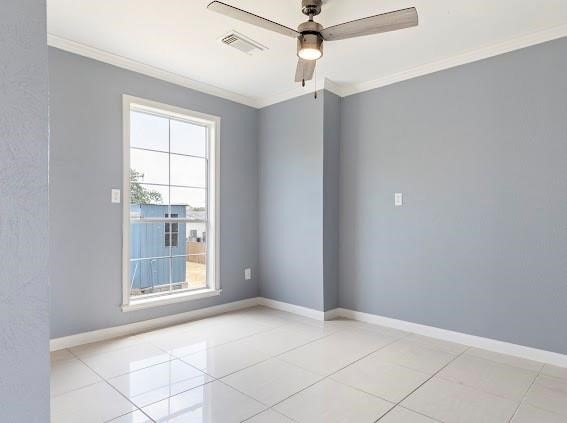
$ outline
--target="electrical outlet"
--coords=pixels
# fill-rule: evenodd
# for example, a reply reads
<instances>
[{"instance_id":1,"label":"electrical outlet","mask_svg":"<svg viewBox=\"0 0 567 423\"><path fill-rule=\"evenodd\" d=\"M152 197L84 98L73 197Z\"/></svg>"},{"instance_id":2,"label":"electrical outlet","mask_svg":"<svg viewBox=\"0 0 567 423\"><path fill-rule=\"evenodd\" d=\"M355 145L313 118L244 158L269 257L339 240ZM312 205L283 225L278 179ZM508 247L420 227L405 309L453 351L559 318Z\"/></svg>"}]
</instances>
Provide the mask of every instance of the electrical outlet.
<instances>
[{"instance_id":1,"label":"electrical outlet","mask_svg":"<svg viewBox=\"0 0 567 423\"><path fill-rule=\"evenodd\" d=\"M244 272L245 276L245 280L251 280L252 278L251 270L250 268L246 268Z\"/></svg>"},{"instance_id":2,"label":"electrical outlet","mask_svg":"<svg viewBox=\"0 0 567 423\"><path fill-rule=\"evenodd\" d=\"M395 193L394 196L394 203L395 207L399 207L403 205L403 194L401 193Z\"/></svg>"}]
</instances>

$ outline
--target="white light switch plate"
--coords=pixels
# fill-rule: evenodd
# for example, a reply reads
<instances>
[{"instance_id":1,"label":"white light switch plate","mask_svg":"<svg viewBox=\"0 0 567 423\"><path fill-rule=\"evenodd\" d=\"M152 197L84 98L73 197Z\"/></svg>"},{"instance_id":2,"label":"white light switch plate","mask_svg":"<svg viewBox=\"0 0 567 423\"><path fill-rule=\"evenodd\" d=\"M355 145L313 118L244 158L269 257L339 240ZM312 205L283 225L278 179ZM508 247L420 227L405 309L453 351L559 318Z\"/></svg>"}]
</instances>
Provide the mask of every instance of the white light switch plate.
<instances>
[{"instance_id":1,"label":"white light switch plate","mask_svg":"<svg viewBox=\"0 0 567 423\"><path fill-rule=\"evenodd\" d=\"M246 268L244 274L245 272L245 280L250 280L252 277L251 273L251 269L250 268Z\"/></svg>"},{"instance_id":2,"label":"white light switch plate","mask_svg":"<svg viewBox=\"0 0 567 423\"><path fill-rule=\"evenodd\" d=\"M112 189L111 194L111 202L114 204L120 204L121 200L121 190L119 189Z\"/></svg>"},{"instance_id":3,"label":"white light switch plate","mask_svg":"<svg viewBox=\"0 0 567 423\"><path fill-rule=\"evenodd\" d=\"M403 197L402 193L395 193L394 196L394 205L397 207L399 207L403 205Z\"/></svg>"}]
</instances>

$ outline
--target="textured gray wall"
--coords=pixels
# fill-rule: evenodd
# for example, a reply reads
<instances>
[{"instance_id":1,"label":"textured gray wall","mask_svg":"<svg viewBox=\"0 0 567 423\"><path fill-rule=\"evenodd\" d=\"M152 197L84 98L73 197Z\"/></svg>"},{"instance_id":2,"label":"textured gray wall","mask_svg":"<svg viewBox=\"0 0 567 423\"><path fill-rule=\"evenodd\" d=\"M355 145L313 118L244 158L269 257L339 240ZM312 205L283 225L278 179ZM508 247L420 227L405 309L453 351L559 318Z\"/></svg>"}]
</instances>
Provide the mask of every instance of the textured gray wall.
<instances>
[{"instance_id":1,"label":"textured gray wall","mask_svg":"<svg viewBox=\"0 0 567 423\"><path fill-rule=\"evenodd\" d=\"M256 296L258 291L258 250L257 111L251 108L144 76L106 64L51 48L49 48L51 136L52 140L50 159L51 197L50 202L51 246L50 275L52 287L51 300L51 337L57 337L134 322ZM223 292L220 297L125 313L120 310L122 299L121 264L122 233L122 206L110 203L110 188L120 188L122 183L122 97L124 93L220 116L221 120L221 211L220 275ZM253 280L244 282L244 268L250 266L253 270Z\"/></svg>"},{"instance_id":2,"label":"textured gray wall","mask_svg":"<svg viewBox=\"0 0 567 423\"><path fill-rule=\"evenodd\" d=\"M329 310L338 307L339 303L339 196L340 124L341 117L340 98L331 92L324 91L324 154L323 161L324 175L323 179L324 189L323 219L324 223L323 239L324 275L324 309Z\"/></svg>"},{"instance_id":3,"label":"textured gray wall","mask_svg":"<svg viewBox=\"0 0 567 423\"><path fill-rule=\"evenodd\" d=\"M357 310L567 354L566 325L567 319L567 38L342 99L340 215L340 306ZM403 208L393 208L393 192L404 192L405 204Z\"/></svg>"},{"instance_id":4,"label":"textured gray wall","mask_svg":"<svg viewBox=\"0 0 567 423\"><path fill-rule=\"evenodd\" d=\"M49 339L47 257L48 231L48 93L45 0L21 0L2 3L0 17L0 251L1 260L0 281L0 420L4 422L49 422Z\"/></svg>"},{"instance_id":5,"label":"textured gray wall","mask_svg":"<svg viewBox=\"0 0 567 423\"><path fill-rule=\"evenodd\" d=\"M319 310L324 309L323 288L323 123L324 98L314 99L310 94L268 107L260 110L259 125L259 163L260 251L260 294L265 297Z\"/></svg>"}]
</instances>

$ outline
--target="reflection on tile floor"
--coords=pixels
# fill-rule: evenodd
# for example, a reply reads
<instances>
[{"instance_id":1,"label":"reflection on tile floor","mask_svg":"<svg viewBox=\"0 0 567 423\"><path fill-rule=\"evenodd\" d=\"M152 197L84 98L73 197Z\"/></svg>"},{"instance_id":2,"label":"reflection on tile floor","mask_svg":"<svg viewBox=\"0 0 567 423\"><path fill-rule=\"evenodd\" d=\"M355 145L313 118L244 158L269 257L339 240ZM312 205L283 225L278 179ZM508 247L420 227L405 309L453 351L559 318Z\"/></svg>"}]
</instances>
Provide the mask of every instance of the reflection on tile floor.
<instances>
[{"instance_id":1,"label":"reflection on tile floor","mask_svg":"<svg viewBox=\"0 0 567 423\"><path fill-rule=\"evenodd\" d=\"M184 422L315 423L320 422L379 423L552 423L567 422L567 369L407 333L375 325L347 320L320 322L263 307L255 307L130 337L58 351L52 354L51 399L52 423L119 423Z\"/></svg>"}]
</instances>

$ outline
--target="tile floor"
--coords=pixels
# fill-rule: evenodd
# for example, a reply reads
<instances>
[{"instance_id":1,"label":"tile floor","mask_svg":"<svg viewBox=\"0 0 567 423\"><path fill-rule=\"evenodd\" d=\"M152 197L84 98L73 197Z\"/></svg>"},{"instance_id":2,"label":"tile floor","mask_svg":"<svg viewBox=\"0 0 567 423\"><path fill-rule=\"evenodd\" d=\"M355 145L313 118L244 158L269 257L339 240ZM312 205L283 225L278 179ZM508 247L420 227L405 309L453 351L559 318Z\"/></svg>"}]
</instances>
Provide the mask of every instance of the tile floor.
<instances>
[{"instance_id":1,"label":"tile floor","mask_svg":"<svg viewBox=\"0 0 567 423\"><path fill-rule=\"evenodd\" d=\"M58 351L52 354L51 401L53 423L94 422L135 423L163 422L334 423L378 422L383 423L567 423L567 369L552 366L359 322L338 320L323 323L274 310L258 307L130 337Z\"/></svg>"}]
</instances>

